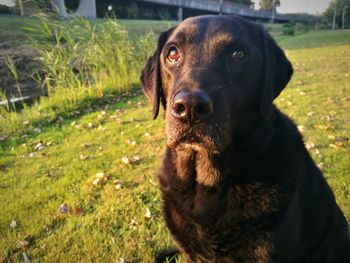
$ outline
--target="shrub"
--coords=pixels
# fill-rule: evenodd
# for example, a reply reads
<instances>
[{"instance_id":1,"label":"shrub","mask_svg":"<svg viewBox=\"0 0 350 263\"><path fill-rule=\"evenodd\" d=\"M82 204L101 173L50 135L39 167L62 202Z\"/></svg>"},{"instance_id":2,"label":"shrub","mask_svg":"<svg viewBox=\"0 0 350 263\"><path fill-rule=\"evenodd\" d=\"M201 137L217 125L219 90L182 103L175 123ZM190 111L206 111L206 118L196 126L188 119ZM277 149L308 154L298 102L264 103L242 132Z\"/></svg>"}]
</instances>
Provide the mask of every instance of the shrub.
<instances>
[{"instance_id":1,"label":"shrub","mask_svg":"<svg viewBox=\"0 0 350 263\"><path fill-rule=\"evenodd\" d=\"M283 26L282 31L282 35L287 36L294 36L295 32L294 24L289 23L284 25Z\"/></svg>"},{"instance_id":2,"label":"shrub","mask_svg":"<svg viewBox=\"0 0 350 263\"><path fill-rule=\"evenodd\" d=\"M11 12L10 6L9 8L7 5L0 4L0 14L10 14Z\"/></svg>"},{"instance_id":3,"label":"shrub","mask_svg":"<svg viewBox=\"0 0 350 263\"><path fill-rule=\"evenodd\" d=\"M138 82L139 73L151 48L144 48L142 45L147 42L138 40L137 42L133 42L129 39L128 32L114 20L109 19L103 22L95 24L88 20L80 18L65 21L53 20L46 16L41 16L41 23L30 29L34 45L40 51L40 55L38 59L42 62L45 75L43 80L48 87L49 93L54 91L57 92L61 89L70 89L87 90L96 92L100 95L103 95L103 90L107 88L112 88L116 90L121 91L128 89L133 83Z\"/></svg>"}]
</instances>

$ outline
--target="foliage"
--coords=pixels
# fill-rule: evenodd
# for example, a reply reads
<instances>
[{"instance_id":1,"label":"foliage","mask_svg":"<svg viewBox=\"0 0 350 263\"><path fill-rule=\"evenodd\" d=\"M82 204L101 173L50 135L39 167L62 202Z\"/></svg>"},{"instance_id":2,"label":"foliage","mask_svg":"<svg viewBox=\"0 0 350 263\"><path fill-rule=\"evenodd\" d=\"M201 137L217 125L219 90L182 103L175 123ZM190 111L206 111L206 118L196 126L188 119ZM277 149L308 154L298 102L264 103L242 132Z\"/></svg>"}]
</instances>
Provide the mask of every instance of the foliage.
<instances>
[{"instance_id":1,"label":"foliage","mask_svg":"<svg viewBox=\"0 0 350 263\"><path fill-rule=\"evenodd\" d=\"M315 23L316 23L312 17L308 17L296 23L289 23L283 24L282 28L282 32L281 32L283 36L293 36L297 34L303 34L315 28Z\"/></svg>"},{"instance_id":2,"label":"foliage","mask_svg":"<svg viewBox=\"0 0 350 263\"><path fill-rule=\"evenodd\" d=\"M280 6L280 1L278 0L260 0L259 5L261 10L264 10L269 11L273 10L273 6L277 7ZM274 5L273 4L274 1Z\"/></svg>"},{"instance_id":3,"label":"foliage","mask_svg":"<svg viewBox=\"0 0 350 263\"><path fill-rule=\"evenodd\" d=\"M34 2L36 2L40 8L45 9L48 7L51 1L49 0L34 0Z\"/></svg>"},{"instance_id":4,"label":"foliage","mask_svg":"<svg viewBox=\"0 0 350 263\"><path fill-rule=\"evenodd\" d=\"M245 5L248 6L250 6L254 3L250 0L228 0L226 1L233 2L239 4Z\"/></svg>"},{"instance_id":5,"label":"foliage","mask_svg":"<svg viewBox=\"0 0 350 263\"><path fill-rule=\"evenodd\" d=\"M294 36L295 32L294 25L295 24L289 23L283 25L282 35L287 36Z\"/></svg>"},{"instance_id":6,"label":"foliage","mask_svg":"<svg viewBox=\"0 0 350 263\"><path fill-rule=\"evenodd\" d=\"M68 20L63 23L57 20L53 20L46 16L41 16L41 22L29 29L32 37L34 46L40 51L39 59L42 64L42 69L45 73L45 78L42 80L50 92L56 92L60 89L71 89L79 91L95 89L99 95L103 96L103 89L102 85L110 85L119 91L127 89L138 77L140 69L140 62L145 60L147 56L145 49L140 46L142 41L135 43L130 42L127 31L121 26L113 20L108 20L102 23L93 24L87 20L83 19Z\"/></svg>"},{"instance_id":7,"label":"foliage","mask_svg":"<svg viewBox=\"0 0 350 263\"><path fill-rule=\"evenodd\" d=\"M350 28L350 0L333 0L325 12L324 15L328 22L329 23L331 24L333 20L334 9L336 8L336 24L337 28L342 28L342 20L343 10L345 15L344 20L345 28Z\"/></svg>"},{"instance_id":8,"label":"foliage","mask_svg":"<svg viewBox=\"0 0 350 263\"><path fill-rule=\"evenodd\" d=\"M0 14L10 14L11 12L10 6L9 8L7 5L4 5L0 4Z\"/></svg>"}]
</instances>

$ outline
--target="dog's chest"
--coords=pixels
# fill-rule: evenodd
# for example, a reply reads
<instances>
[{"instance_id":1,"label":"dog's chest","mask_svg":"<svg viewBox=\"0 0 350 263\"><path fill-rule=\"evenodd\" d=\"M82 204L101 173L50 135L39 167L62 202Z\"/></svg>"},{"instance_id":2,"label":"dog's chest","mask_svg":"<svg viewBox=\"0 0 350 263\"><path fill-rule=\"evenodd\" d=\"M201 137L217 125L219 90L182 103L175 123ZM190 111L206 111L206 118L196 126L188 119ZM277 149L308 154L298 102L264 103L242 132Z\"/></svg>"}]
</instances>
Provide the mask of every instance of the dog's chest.
<instances>
[{"instance_id":1,"label":"dog's chest","mask_svg":"<svg viewBox=\"0 0 350 263\"><path fill-rule=\"evenodd\" d=\"M179 245L186 250L186 254L194 256L193 262L209 262L199 260L203 258L212 260L210 262L268 262L271 254L271 240L269 226L281 209L285 204L286 197L280 193L284 192L276 186L262 182L252 181L239 183L223 179L235 176L233 169L222 171L212 158L207 162L205 153L199 156L188 151L176 156L174 167L163 167L168 172L160 174L161 189L163 194L165 217L168 226Z\"/></svg>"},{"instance_id":2,"label":"dog's chest","mask_svg":"<svg viewBox=\"0 0 350 263\"><path fill-rule=\"evenodd\" d=\"M276 189L258 183L245 185L228 187L225 191L216 190L214 191L209 188L197 185L194 190L189 193L182 195L181 200L176 204L165 202L165 209L170 212L167 213L166 220L171 231L180 246L186 249L187 254L194 256L192 262L269 262L273 249L270 232L271 219L273 220L281 205L281 196ZM201 261L201 258L207 260Z\"/></svg>"}]
</instances>

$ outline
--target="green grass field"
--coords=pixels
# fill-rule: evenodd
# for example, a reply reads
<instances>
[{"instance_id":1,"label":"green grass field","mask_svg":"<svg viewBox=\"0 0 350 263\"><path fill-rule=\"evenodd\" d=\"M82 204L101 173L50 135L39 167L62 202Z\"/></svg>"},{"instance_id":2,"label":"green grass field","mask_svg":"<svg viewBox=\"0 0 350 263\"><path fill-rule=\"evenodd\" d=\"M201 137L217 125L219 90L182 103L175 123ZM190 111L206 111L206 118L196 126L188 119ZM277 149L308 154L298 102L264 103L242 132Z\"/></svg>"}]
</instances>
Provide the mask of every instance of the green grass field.
<instances>
[{"instance_id":1,"label":"green grass field","mask_svg":"<svg viewBox=\"0 0 350 263\"><path fill-rule=\"evenodd\" d=\"M26 255L33 262L152 262L153 253L174 244L162 220L158 186L155 175L164 147L164 130L161 118L151 122L151 109L146 98L141 94L136 78L126 91L115 91L109 88L98 96L85 93L65 107L57 103L66 103L64 90L50 98L43 98L41 103L18 113L7 114L2 112L0 120L0 262L23 262ZM304 135L306 144L316 162L322 169L346 217L350 222L350 130L350 32L310 32L304 35L279 39L295 69L294 77L286 89L276 101L277 105L297 122ZM144 22L138 23L134 21L124 25L138 32L142 32Z\"/></svg>"}]
</instances>

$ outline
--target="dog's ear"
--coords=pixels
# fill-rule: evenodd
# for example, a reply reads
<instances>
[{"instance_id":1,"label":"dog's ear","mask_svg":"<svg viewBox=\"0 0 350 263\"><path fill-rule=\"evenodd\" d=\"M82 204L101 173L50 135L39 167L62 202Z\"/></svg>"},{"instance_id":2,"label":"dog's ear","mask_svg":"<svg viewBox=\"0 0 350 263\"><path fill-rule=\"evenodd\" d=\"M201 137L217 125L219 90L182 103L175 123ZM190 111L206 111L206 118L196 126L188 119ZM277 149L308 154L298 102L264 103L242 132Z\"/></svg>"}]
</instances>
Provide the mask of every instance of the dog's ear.
<instances>
[{"instance_id":1,"label":"dog's ear","mask_svg":"<svg viewBox=\"0 0 350 263\"><path fill-rule=\"evenodd\" d=\"M165 99L162 87L161 75L160 70L160 63L159 61L162 50L168 38L175 28L172 28L167 31L161 34L158 40L157 48L153 55L149 58L145 66L142 71L141 76L141 86L144 92L150 99L153 105L153 120L157 117L159 112L160 100L164 108L165 106Z\"/></svg>"},{"instance_id":2,"label":"dog's ear","mask_svg":"<svg viewBox=\"0 0 350 263\"><path fill-rule=\"evenodd\" d=\"M261 114L265 117L270 116L272 108L272 102L281 92L285 87L289 81L293 73L293 69L291 64L285 55L284 51L279 47L271 36L264 30L263 33L264 68L263 73L263 88L261 96L261 101L260 110Z\"/></svg>"}]
</instances>

